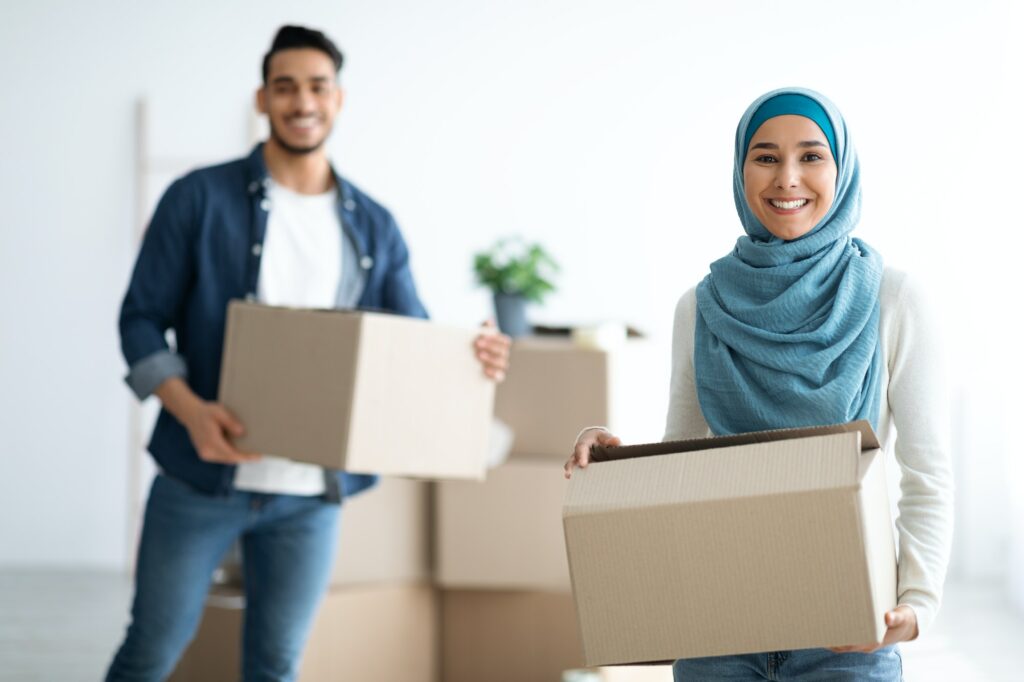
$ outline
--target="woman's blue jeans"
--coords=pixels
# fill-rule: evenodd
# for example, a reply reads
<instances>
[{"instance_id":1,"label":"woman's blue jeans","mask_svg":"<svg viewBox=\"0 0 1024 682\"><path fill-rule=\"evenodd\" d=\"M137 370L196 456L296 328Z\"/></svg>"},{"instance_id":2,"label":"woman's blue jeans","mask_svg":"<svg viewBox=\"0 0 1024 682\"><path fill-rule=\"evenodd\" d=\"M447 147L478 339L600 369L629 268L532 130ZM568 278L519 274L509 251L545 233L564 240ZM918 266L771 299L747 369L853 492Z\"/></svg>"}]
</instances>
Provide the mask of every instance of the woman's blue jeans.
<instances>
[{"instance_id":1,"label":"woman's blue jeans","mask_svg":"<svg viewBox=\"0 0 1024 682\"><path fill-rule=\"evenodd\" d=\"M320 498L235 491L226 497L206 496L183 483L161 474L154 480L146 509L136 571L134 600L127 634L108 671L107 682L158 682L170 674L198 627L213 572L232 543L241 538L246 596L242 666L244 681L292 681L319 601L328 584L336 544L339 507Z\"/></svg>"},{"instance_id":2,"label":"woman's blue jeans","mask_svg":"<svg viewBox=\"0 0 1024 682\"><path fill-rule=\"evenodd\" d=\"M900 682L902 678L902 661L897 647L889 646L870 654L858 653L834 653L827 649L810 649L743 655L682 659L672 665L675 682L709 682L713 681L760 682L767 680L802 682Z\"/></svg>"}]
</instances>

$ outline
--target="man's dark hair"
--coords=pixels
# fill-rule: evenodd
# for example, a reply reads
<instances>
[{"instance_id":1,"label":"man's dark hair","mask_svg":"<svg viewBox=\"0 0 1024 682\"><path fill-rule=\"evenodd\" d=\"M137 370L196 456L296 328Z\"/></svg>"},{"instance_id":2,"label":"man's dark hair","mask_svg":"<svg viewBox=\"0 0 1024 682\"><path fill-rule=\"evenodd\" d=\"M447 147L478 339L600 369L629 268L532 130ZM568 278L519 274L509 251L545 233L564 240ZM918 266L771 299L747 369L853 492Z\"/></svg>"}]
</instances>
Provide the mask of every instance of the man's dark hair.
<instances>
[{"instance_id":1,"label":"man's dark hair","mask_svg":"<svg viewBox=\"0 0 1024 682\"><path fill-rule=\"evenodd\" d=\"M275 53L289 49L310 48L320 50L329 56L334 64L336 73L340 72L343 62L343 55L334 43L323 32L299 26L286 25L280 28L274 38L270 49L264 57L262 67L263 83L266 84L269 73L270 60Z\"/></svg>"}]
</instances>

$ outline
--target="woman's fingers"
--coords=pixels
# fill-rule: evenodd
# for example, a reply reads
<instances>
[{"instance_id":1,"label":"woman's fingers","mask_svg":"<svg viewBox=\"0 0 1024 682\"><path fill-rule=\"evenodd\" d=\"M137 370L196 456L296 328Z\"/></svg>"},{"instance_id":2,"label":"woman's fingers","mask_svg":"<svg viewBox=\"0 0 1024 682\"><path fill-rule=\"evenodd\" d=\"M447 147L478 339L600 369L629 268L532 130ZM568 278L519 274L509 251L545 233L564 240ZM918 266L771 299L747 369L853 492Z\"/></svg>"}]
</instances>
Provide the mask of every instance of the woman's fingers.
<instances>
[{"instance_id":1,"label":"woman's fingers","mask_svg":"<svg viewBox=\"0 0 1024 682\"><path fill-rule=\"evenodd\" d=\"M605 430L596 428L584 432L577 442L572 455L564 466L565 478L569 479L574 467L586 468L590 461L591 448L596 444L611 447L621 445L621 440L617 437Z\"/></svg>"}]
</instances>

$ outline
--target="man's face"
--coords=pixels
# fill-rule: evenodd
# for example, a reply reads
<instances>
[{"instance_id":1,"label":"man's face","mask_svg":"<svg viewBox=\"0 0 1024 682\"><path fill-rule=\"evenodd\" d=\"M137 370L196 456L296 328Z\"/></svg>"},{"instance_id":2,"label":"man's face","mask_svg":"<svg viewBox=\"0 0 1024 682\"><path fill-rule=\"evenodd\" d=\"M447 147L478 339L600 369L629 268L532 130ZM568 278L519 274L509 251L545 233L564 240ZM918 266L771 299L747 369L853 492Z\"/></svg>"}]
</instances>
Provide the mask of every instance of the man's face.
<instances>
[{"instance_id":1,"label":"man's face","mask_svg":"<svg viewBox=\"0 0 1024 682\"><path fill-rule=\"evenodd\" d=\"M336 81L336 74L332 60L322 51L310 48L287 49L274 54L270 60L266 84L257 93L257 109L268 116L272 139L285 150L294 154L307 154L320 148L329 136L335 118L342 105L343 93Z\"/></svg>"}]
</instances>

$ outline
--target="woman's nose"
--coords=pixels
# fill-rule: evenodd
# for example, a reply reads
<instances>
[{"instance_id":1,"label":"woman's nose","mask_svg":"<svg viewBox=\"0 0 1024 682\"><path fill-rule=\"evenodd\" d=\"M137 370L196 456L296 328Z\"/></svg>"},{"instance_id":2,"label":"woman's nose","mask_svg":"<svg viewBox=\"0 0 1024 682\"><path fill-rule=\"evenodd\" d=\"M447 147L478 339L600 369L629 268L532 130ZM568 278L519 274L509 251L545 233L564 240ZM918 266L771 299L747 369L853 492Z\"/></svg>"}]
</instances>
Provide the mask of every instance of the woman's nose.
<instances>
[{"instance_id":1,"label":"woman's nose","mask_svg":"<svg viewBox=\"0 0 1024 682\"><path fill-rule=\"evenodd\" d=\"M775 183L776 187L781 188L795 187L799 185L799 170L796 164L786 162L776 165L776 172Z\"/></svg>"}]
</instances>

